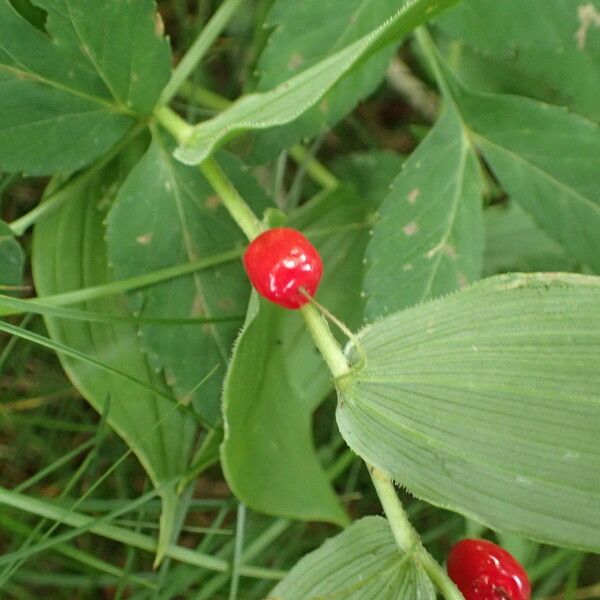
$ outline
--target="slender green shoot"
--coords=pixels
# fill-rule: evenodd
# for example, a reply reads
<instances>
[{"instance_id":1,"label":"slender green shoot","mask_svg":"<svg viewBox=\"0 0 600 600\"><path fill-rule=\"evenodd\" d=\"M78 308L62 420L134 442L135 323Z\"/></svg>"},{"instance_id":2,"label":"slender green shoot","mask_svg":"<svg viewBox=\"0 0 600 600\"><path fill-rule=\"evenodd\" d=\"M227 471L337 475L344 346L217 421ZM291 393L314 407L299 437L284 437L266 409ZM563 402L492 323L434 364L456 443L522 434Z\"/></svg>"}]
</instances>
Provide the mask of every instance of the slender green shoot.
<instances>
[{"instance_id":1,"label":"slender green shoot","mask_svg":"<svg viewBox=\"0 0 600 600\"><path fill-rule=\"evenodd\" d=\"M220 33L235 14L242 3L242 0L224 0L217 10L208 22L202 29L200 33L192 45L186 53L173 72L169 81L163 90L160 99L160 104L168 104L178 91L181 86L190 76L200 63Z\"/></svg>"}]
</instances>

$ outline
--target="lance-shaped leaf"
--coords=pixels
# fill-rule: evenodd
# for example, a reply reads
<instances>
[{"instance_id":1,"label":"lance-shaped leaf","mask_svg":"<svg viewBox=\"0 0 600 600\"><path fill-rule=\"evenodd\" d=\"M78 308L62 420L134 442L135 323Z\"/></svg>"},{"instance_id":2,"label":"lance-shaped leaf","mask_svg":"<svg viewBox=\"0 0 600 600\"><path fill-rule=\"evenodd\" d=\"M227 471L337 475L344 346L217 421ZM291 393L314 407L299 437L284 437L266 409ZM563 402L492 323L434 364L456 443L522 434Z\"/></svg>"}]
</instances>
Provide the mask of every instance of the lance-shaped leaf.
<instances>
[{"instance_id":1,"label":"lance-shaped leaf","mask_svg":"<svg viewBox=\"0 0 600 600\"><path fill-rule=\"evenodd\" d=\"M168 143L156 132L151 146L119 191L108 218L108 236L109 258L117 278L122 279L189 262L230 250L245 243L243 235L198 169L183 165L174 160ZM222 383L233 342L239 330L247 305L250 288L240 262L236 260L145 288L129 295L129 305L136 315L146 318L188 318L239 315L239 321L169 327L148 324L140 327L141 343L155 369L161 370L179 398L192 401L198 413L211 423L219 421ZM228 175L244 196L252 199L253 207L260 213L269 203L257 182L243 170L240 162L224 155L221 160Z\"/></svg>"},{"instance_id":2,"label":"lance-shaped leaf","mask_svg":"<svg viewBox=\"0 0 600 600\"><path fill-rule=\"evenodd\" d=\"M365 328L357 337L367 357L366 364L341 382L337 415L340 431L350 446L369 463L387 471L417 497L475 518L497 530L511 531L543 541L595 551L600 550L600 446L597 435L600 424L600 278L557 273L493 277L446 297L389 316ZM352 362L358 360L355 349L349 351Z\"/></svg>"},{"instance_id":3,"label":"lance-shaped leaf","mask_svg":"<svg viewBox=\"0 0 600 600\"><path fill-rule=\"evenodd\" d=\"M135 2L83 0L76 2L69 0L37 0L36 4L48 12L47 35L37 29L17 13L8 0L0 0L0 167L9 171L24 170L32 174L47 174L62 170L76 170L106 152L135 122L135 113L147 114L152 108L169 74L169 47L161 32L156 27L154 4L151 0Z\"/></svg>"},{"instance_id":4,"label":"lance-shaped leaf","mask_svg":"<svg viewBox=\"0 0 600 600\"><path fill-rule=\"evenodd\" d=\"M185 472L196 430L195 420L176 409L175 402L164 398L171 394L161 377L155 373L141 350L136 327L124 322L105 323L68 320L46 315L45 322L52 339L85 354L158 390L162 395L156 394L127 379L71 357L60 355L61 362L71 381L96 410L103 412L106 400L110 398L109 423L135 453L156 486L171 485L160 490L163 503L158 555L170 544L180 499L175 492L176 478ZM65 201L58 210L39 223L35 228L32 261L35 284L40 297L102 284L108 282L104 221L109 203L119 182L119 165L112 164L106 168L92 172L61 192L65 195ZM126 317L122 298L106 298L87 302L80 307L86 310Z\"/></svg>"},{"instance_id":5,"label":"lance-shaped leaf","mask_svg":"<svg viewBox=\"0 0 600 600\"><path fill-rule=\"evenodd\" d=\"M551 237L565 247L573 257L600 274L600 177L600 126L590 121L559 108L521 97L473 93L462 90L457 93L461 112L474 141L503 187L533 218L536 223Z\"/></svg>"},{"instance_id":6,"label":"lance-shaped leaf","mask_svg":"<svg viewBox=\"0 0 600 600\"><path fill-rule=\"evenodd\" d=\"M454 290L478 279L481 269L484 237L480 167L455 106L449 101L443 114L423 142L404 164L401 173L392 184L391 190L378 211L379 215L366 255L368 269L363 290L368 298L366 316L369 320Z\"/></svg>"},{"instance_id":7,"label":"lance-shaped leaf","mask_svg":"<svg viewBox=\"0 0 600 600\"><path fill-rule=\"evenodd\" d=\"M403 7L392 17L356 41L267 92L246 95L218 116L193 128L185 141L176 152L176 157L184 163L195 164L205 159L215 147L236 134L244 131L268 128L287 123L294 120L318 102L321 97L350 70L389 44L398 42L400 37L457 1L455 0L414 0Z\"/></svg>"},{"instance_id":8,"label":"lance-shaped leaf","mask_svg":"<svg viewBox=\"0 0 600 600\"><path fill-rule=\"evenodd\" d=\"M412 556L403 555L396 546L387 521L380 517L366 517L354 523L339 535L326 541L320 548L302 558L291 570L284 580L271 591L266 600L323 600L327 599L362 600L435 600L435 593L432 583Z\"/></svg>"},{"instance_id":9,"label":"lance-shaped leaf","mask_svg":"<svg viewBox=\"0 0 600 600\"><path fill-rule=\"evenodd\" d=\"M401 1L383 2L376 0L330 0L325 3L320 0L276 0L265 19L265 26L273 29L268 41L259 58L257 69L260 74L257 91L268 91L298 73L312 66L368 33L400 9ZM384 77L387 65L395 49L394 43L372 55L360 68L350 71L314 106L297 119L286 126L258 133L253 137L251 158L259 162L265 162L276 157L281 150L304 138L311 137L333 125L354 108L357 103L373 91Z\"/></svg>"}]
</instances>

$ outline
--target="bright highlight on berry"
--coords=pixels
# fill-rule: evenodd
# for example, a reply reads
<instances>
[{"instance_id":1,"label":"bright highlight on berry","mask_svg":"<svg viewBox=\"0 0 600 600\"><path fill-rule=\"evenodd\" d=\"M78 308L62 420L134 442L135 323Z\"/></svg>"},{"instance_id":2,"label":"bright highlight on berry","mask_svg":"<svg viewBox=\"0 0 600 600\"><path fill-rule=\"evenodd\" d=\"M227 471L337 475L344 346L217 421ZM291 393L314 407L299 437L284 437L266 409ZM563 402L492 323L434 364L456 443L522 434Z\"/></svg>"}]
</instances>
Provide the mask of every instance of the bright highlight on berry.
<instances>
[{"instance_id":1,"label":"bright highlight on berry","mask_svg":"<svg viewBox=\"0 0 600 600\"><path fill-rule=\"evenodd\" d=\"M311 297L316 293L321 277L323 268L321 258L318 252L305 236L298 231L290 228L273 228L261 234L250 243L243 257L243 261L246 272L253 285L262 296L275 303L288 309L298 309L309 300L299 289L303 288Z\"/></svg>"},{"instance_id":2,"label":"bright highlight on berry","mask_svg":"<svg viewBox=\"0 0 600 600\"><path fill-rule=\"evenodd\" d=\"M527 574L521 564L509 553L499 546L486 540L476 539L464 539L452 547L447 562L447 570L450 577L467 600L530 600L530 584Z\"/></svg>"}]
</instances>

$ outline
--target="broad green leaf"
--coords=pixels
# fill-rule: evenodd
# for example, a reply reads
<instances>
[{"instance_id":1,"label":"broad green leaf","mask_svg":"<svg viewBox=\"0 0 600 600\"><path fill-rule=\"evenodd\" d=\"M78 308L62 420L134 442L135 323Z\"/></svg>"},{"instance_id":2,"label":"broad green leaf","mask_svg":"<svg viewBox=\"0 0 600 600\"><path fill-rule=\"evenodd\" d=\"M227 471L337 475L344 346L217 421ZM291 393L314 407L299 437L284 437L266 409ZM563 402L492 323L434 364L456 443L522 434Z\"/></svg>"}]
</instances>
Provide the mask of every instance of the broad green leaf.
<instances>
[{"instance_id":1,"label":"broad green leaf","mask_svg":"<svg viewBox=\"0 0 600 600\"><path fill-rule=\"evenodd\" d=\"M473 93L462 90L457 97L461 111L473 140L503 187L533 218L536 223L553 239L561 244L576 259L600 274L600 177L600 126L563 109L520 97Z\"/></svg>"},{"instance_id":2,"label":"broad green leaf","mask_svg":"<svg viewBox=\"0 0 600 600\"><path fill-rule=\"evenodd\" d=\"M32 0L35 4L47 11L46 29L55 39L87 63L88 69L93 70L102 79L115 104L143 115L150 114L170 74L170 47L167 39L163 36L164 28L154 0L137 0L131 3L120 0Z\"/></svg>"},{"instance_id":3,"label":"broad green leaf","mask_svg":"<svg viewBox=\"0 0 600 600\"><path fill-rule=\"evenodd\" d=\"M311 414L332 388L330 375L307 332L303 321L297 313L283 310L265 301L251 303L246 325L236 345L224 391L226 438L221 450L223 467L230 487L243 502L258 511L302 519L320 519L341 522L344 516L315 455L311 433ZM368 225L372 214L401 163L400 157L382 153L346 157L336 164L336 172L348 171L350 183L365 184L364 194L357 196L344 189L323 194L299 209L291 219L291 225L305 231L321 252L325 265L324 279L318 292L318 299L351 327L360 325L364 301L360 295L363 256L368 237Z\"/></svg>"},{"instance_id":4,"label":"broad green leaf","mask_svg":"<svg viewBox=\"0 0 600 600\"><path fill-rule=\"evenodd\" d=\"M102 413L106 400L110 397L109 423L134 451L156 486L162 486L185 472L195 434L195 421L176 409L175 404L158 394L171 395L164 382L149 365L141 349L136 329L130 325L116 322L112 324L66 320L46 315L45 322L51 338L153 387L157 394L143 389L135 383L64 355L59 356L66 372L74 384L95 409ZM119 181L119 166L112 164L105 169L93 171L88 178L81 178L71 188L71 195L61 207L35 227L32 256L32 264L35 284L39 295L44 296L101 284L108 280L103 221L109 204ZM178 500L173 486L161 489L163 507L158 553L160 557L170 541ZM87 302L79 306L86 310L125 316L122 297Z\"/></svg>"},{"instance_id":5,"label":"broad green leaf","mask_svg":"<svg viewBox=\"0 0 600 600\"><path fill-rule=\"evenodd\" d=\"M25 255L23 250L9 227L4 222L0 221L0 294L11 294L15 292L14 288L21 286L22 282Z\"/></svg>"},{"instance_id":6,"label":"broad green leaf","mask_svg":"<svg viewBox=\"0 0 600 600\"><path fill-rule=\"evenodd\" d=\"M308 338L302 330L301 315L283 313L281 309L253 295L246 324L237 342L224 387L225 440L221 448L221 459L226 479L234 494L254 510L269 514L305 520L322 520L342 524L346 517L327 479L314 450L311 432L311 414L329 386ZM301 386L297 370L306 376Z\"/></svg>"},{"instance_id":7,"label":"broad green leaf","mask_svg":"<svg viewBox=\"0 0 600 600\"><path fill-rule=\"evenodd\" d=\"M456 109L452 103L447 103L444 112L432 130L406 162L381 207L366 254L368 270L363 289L368 298L366 316L370 320L464 286L480 277L484 238L482 210L482 185L478 161Z\"/></svg>"},{"instance_id":8,"label":"broad green leaf","mask_svg":"<svg viewBox=\"0 0 600 600\"><path fill-rule=\"evenodd\" d=\"M47 34L37 29L16 12L8 0L0 0L0 150L0 168L10 171L26 171L32 174L47 174L62 170L76 170L103 154L135 124L135 113L148 114L169 75L169 51L167 42L156 29L154 17L154 3L150 0L141 0L137 2L82 0L37 0L36 4L48 11Z\"/></svg>"},{"instance_id":9,"label":"broad green leaf","mask_svg":"<svg viewBox=\"0 0 600 600\"><path fill-rule=\"evenodd\" d=\"M447 100L457 103L465 133L488 163L500 184L533 218L536 224L567 250L572 257L600 273L600 238L597 234L600 227L600 183L597 175L600 170L600 125L560 108L534 100L517 96L478 93L467 89L459 82L444 61L440 59L440 75L444 80L444 91L448 96Z\"/></svg>"},{"instance_id":10,"label":"broad green leaf","mask_svg":"<svg viewBox=\"0 0 600 600\"><path fill-rule=\"evenodd\" d=\"M530 216L513 201L506 204L496 205L487 209L484 214L486 234L483 275L488 276L509 272L562 271L568 272L577 271L580 267L577 261L567 255L562 247L551 239L538 227Z\"/></svg>"},{"instance_id":11,"label":"broad green leaf","mask_svg":"<svg viewBox=\"0 0 600 600\"><path fill-rule=\"evenodd\" d=\"M411 556L401 554L396 546L387 521L380 517L370 516L355 522L339 535L326 541L320 548L302 558L282 581L272 591L266 600L435 600L435 591L431 582L423 570Z\"/></svg>"},{"instance_id":12,"label":"broad green leaf","mask_svg":"<svg viewBox=\"0 0 600 600\"><path fill-rule=\"evenodd\" d=\"M170 146L156 132L151 146L119 191L108 218L108 238L109 258L117 279L127 278L194 261L244 244L243 235L198 169L182 165L173 159ZM145 324L140 327L140 342L153 368L162 372L178 397L187 403L192 401L196 411L213 424L219 420L222 383L233 342L240 326L240 320L209 324L193 324L169 328L159 325ZM164 282L135 292L128 296L130 308L137 317L163 319L243 315L247 306L250 288L239 261L235 261ZM223 166L236 187L245 197L252 198L254 207L260 212L269 203L255 180L244 172L240 163L224 156Z\"/></svg>"},{"instance_id":13,"label":"broad green leaf","mask_svg":"<svg viewBox=\"0 0 600 600\"><path fill-rule=\"evenodd\" d=\"M192 128L185 141L176 151L176 157L184 163L193 164L201 162L220 144L235 135L248 130L265 129L293 121L314 105L347 73L387 45L398 42L401 36L453 4L457 0L413 0L380 25L356 41L285 81L270 91L246 95L217 116Z\"/></svg>"},{"instance_id":14,"label":"broad green leaf","mask_svg":"<svg viewBox=\"0 0 600 600\"><path fill-rule=\"evenodd\" d=\"M259 59L257 68L260 74L258 91L267 91L284 82L294 75L312 66L366 34L397 12L404 1L382 2L374 0L331 0L325 3L320 0L276 0L266 18L265 25L274 29ZM395 49L393 44L372 56L357 69L352 70L328 91L318 103L289 125L258 133L252 142L252 159L263 162L273 159L283 149L306 137L311 137L333 125L354 108L357 103L373 91L385 75L386 68Z\"/></svg>"},{"instance_id":15,"label":"broad green leaf","mask_svg":"<svg viewBox=\"0 0 600 600\"><path fill-rule=\"evenodd\" d=\"M479 90L521 94L541 100L568 106L577 112L596 120L600 120L600 105L597 100L600 95L600 5L599 1L561 0L503 0L497 3L486 0L463 0L458 6L440 18L437 24L447 38L445 53L453 68L467 84Z\"/></svg>"},{"instance_id":16,"label":"broad green leaf","mask_svg":"<svg viewBox=\"0 0 600 600\"><path fill-rule=\"evenodd\" d=\"M446 297L392 315L365 328L357 337L366 354L366 364L341 382L337 415L340 430L351 448L370 463L390 473L415 496L470 516L497 530L513 532L542 541L594 551L600 550L600 446L597 435L600 424L600 277L555 273L493 277ZM350 360L357 361L356 350L349 348Z\"/></svg>"}]
</instances>

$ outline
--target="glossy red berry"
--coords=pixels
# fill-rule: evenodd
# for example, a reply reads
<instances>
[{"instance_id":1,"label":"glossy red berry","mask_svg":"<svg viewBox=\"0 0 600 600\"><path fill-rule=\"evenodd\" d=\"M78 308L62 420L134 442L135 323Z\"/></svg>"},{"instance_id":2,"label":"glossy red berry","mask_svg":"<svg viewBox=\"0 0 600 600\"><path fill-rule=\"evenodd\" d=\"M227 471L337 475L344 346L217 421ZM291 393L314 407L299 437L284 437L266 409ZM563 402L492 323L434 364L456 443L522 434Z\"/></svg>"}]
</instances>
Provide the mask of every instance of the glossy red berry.
<instances>
[{"instance_id":1,"label":"glossy red berry","mask_svg":"<svg viewBox=\"0 0 600 600\"><path fill-rule=\"evenodd\" d=\"M290 228L273 228L261 234L249 244L243 258L244 267L249 278L256 290L267 299L288 309L298 309L309 300L299 291L302 287L311 297L316 293L321 277L323 268L321 258L318 252L305 236L298 231Z\"/></svg>"},{"instance_id":2,"label":"glossy red berry","mask_svg":"<svg viewBox=\"0 0 600 600\"><path fill-rule=\"evenodd\" d=\"M467 600L530 600L530 584L527 574L521 564L509 553L499 546L486 540L476 539L464 539L452 547L447 562L447 570L450 577Z\"/></svg>"}]
</instances>

